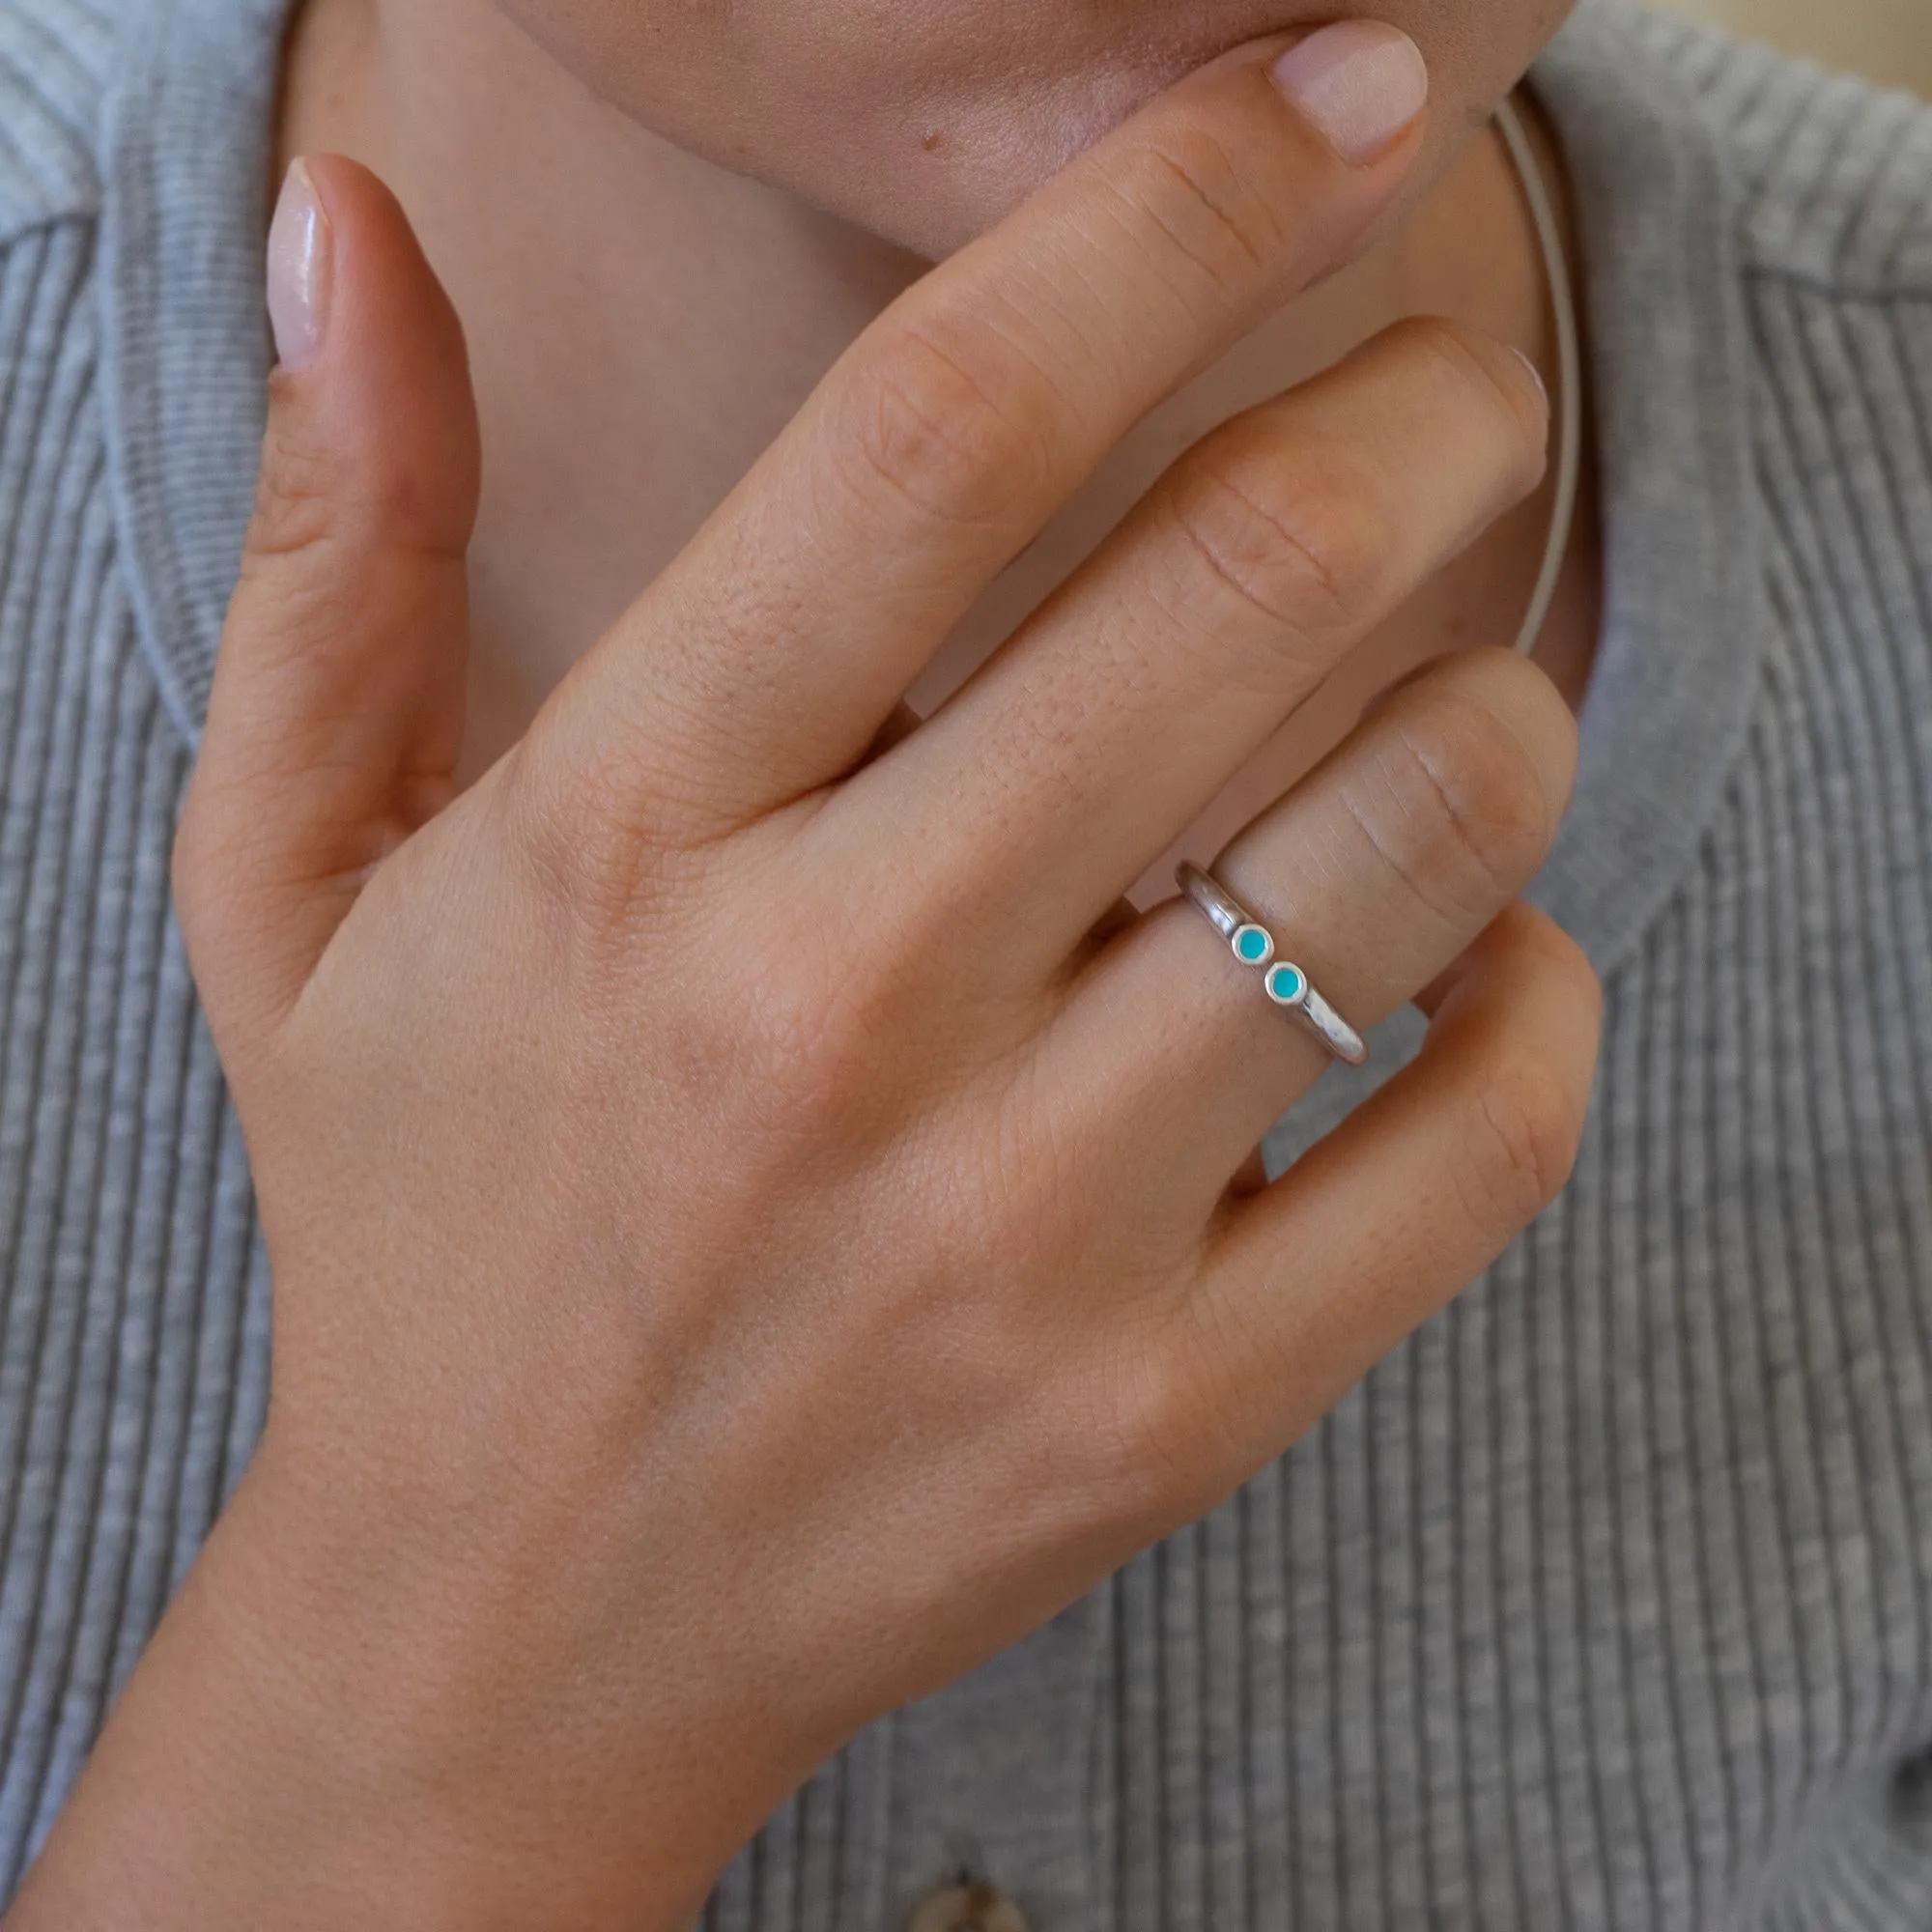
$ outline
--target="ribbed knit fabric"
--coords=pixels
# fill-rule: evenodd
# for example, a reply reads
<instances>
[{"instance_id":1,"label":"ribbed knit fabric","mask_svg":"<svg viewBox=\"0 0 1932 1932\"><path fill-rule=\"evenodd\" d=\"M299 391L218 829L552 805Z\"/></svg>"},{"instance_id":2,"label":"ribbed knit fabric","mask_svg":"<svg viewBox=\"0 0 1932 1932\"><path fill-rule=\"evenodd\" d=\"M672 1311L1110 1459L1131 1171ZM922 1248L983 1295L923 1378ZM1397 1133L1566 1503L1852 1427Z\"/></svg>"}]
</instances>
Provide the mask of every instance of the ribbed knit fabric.
<instances>
[{"instance_id":1,"label":"ribbed knit fabric","mask_svg":"<svg viewBox=\"0 0 1932 1932\"><path fill-rule=\"evenodd\" d=\"M1605 498L1608 595L1577 810L1537 893L1588 946L1609 987L1604 1078L1574 1186L1510 1256L1237 1498L956 1689L874 1728L786 1808L724 1880L710 1932L880 1932L962 1864L1012 1890L1041 1932L1283 1932L1292 1928L1914 1927L1932 1918L1932 114L1598 0L1589 0L1536 76L1571 160L1585 252ZM265 1404L269 1285L241 1145L167 910L167 851L246 507L268 355L258 294L279 0L0 0L0 1894L11 1889L254 1440ZM1271 1143L1284 1163L1360 1094L1339 1075ZM1383 1073L1412 1042L1412 1024L1381 1040Z\"/></svg>"}]
</instances>

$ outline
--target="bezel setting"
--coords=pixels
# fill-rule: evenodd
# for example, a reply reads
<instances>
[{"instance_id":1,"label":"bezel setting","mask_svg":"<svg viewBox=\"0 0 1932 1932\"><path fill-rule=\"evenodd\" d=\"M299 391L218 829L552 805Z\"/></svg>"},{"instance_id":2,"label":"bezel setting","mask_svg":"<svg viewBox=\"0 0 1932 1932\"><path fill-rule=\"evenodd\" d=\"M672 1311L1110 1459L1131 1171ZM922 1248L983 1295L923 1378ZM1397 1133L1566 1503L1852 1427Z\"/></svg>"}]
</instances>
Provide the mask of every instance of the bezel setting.
<instances>
[{"instance_id":1,"label":"bezel setting","mask_svg":"<svg viewBox=\"0 0 1932 1932\"><path fill-rule=\"evenodd\" d=\"M1308 975L1297 966L1284 960L1271 966L1265 975L1264 985L1268 998L1277 1005L1286 1008L1297 1008L1305 1005L1310 989Z\"/></svg>"},{"instance_id":2,"label":"bezel setting","mask_svg":"<svg viewBox=\"0 0 1932 1932\"><path fill-rule=\"evenodd\" d=\"M1240 925L1231 936L1231 947L1238 963L1260 970L1267 968L1274 958L1276 947L1272 934L1263 925L1253 922Z\"/></svg>"}]
</instances>

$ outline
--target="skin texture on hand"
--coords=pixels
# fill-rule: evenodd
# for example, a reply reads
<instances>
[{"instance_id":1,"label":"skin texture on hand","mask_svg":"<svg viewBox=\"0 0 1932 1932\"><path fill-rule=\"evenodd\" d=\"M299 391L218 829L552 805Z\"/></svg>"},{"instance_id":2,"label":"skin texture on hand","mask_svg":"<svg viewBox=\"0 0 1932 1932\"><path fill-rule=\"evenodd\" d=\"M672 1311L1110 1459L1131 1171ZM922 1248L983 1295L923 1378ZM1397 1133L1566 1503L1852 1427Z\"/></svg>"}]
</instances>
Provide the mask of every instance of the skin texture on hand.
<instances>
[{"instance_id":1,"label":"skin texture on hand","mask_svg":"<svg viewBox=\"0 0 1932 1932\"><path fill-rule=\"evenodd\" d=\"M765 1812L854 1729L1009 1643L1282 1451L1397 1341L1492 1259L1563 1183L1581 1129L1595 1050L1596 986L1574 947L1513 898L1548 850L1575 771L1574 722L1540 672L1494 651L1455 659L1394 695L1321 769L1241 834L1220 869L1356 1023L1419 998L1435 1022L1422 1058L1273 1187L1235 1185L1258 1138L1323 1066L1186 905L1095 935L1123 888L1386 610L1539 480L1547 405L1518 357L1445 325L1410 325L1207 440L1173 468L1110 544L926 725L879 753L879 727L964 609L1154 400L1359 242L1417 159L1419 124L1344 157L1272 80L1280 42L1239 50L1173 89L902 299L861 339L719 514L562 685L524 742L459 798L466 575L479 453L459 327L391 198L364 170L323 157L292 179L277 232L283 346L246 554L176 862L183 927L248 1142L276 1284L273 1401L258 1461L128 1690L13 1926L680 1926Z\"/></svg>"}]
</instances>

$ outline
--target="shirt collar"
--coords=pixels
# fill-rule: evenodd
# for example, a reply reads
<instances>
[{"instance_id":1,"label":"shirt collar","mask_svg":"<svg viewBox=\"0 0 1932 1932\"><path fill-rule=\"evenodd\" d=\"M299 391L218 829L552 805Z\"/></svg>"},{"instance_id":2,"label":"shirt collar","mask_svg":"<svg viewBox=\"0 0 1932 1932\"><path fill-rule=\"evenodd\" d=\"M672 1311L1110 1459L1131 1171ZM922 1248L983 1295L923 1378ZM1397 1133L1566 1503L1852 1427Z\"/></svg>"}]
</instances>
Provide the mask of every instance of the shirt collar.
<instances>
[{"instance_id":1,"label":"shirt collar","mask_svg":"<svg viewBox=\"0 0 1932 1932\"><path fill-rule=\"evenodd\" d=\"M136 0L124 16L115 71L103 108L101 253L102 395L114 495L138 627L171 715L191 741L199 737L219 635L252 498L271 355L262 297L280 55L290 0Z\"/></svg>"},{"instance_id":2,"label":"shirt collar","mask_svg":"<svg viewBox=\"0 0 1932 1932\"><path fill-rule=\"evenodd\" d=\"M1555 126L1568 162L1581 243L1605 538L1605 607L1597 665L1583 714L1581 762L1573 809L1532 896L1578 940L1603 974L1624 958L1686 872L1745 741L1765 621L1749 404L1748 338L1736 248L1737 188L1689 86L1648 43L1640 12L1623 0L1588 0L1533 71L1533 85Z\"/></svg>"}]
</instances>

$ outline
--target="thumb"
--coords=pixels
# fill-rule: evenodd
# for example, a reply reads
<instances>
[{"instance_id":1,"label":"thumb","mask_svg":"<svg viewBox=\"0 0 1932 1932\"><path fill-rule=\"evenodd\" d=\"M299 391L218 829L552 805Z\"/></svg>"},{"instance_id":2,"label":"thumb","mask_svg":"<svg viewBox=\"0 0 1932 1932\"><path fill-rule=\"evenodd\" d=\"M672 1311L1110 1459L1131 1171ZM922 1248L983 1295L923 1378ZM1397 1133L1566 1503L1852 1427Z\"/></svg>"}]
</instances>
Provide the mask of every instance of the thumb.
<instances>
[{"instance_id":1,"label":"thumb","mask_svg":"<svg viewBox=\"0 0 1932 1932\"><path fill-rule=\"evenodd\" d=\"M218 654L203 745L177 839L174 873L178 910L203 997L219 1035L272 1021L289 1009L374 867L450 799L462 736L467 645L466 553L476 513L480 467L478 433L461 326L392 195L368 170L338 156L296 162L287 176L270 238L269 303L280 362L273 375L255 506Z\"/></svg>"}]
</instances>

